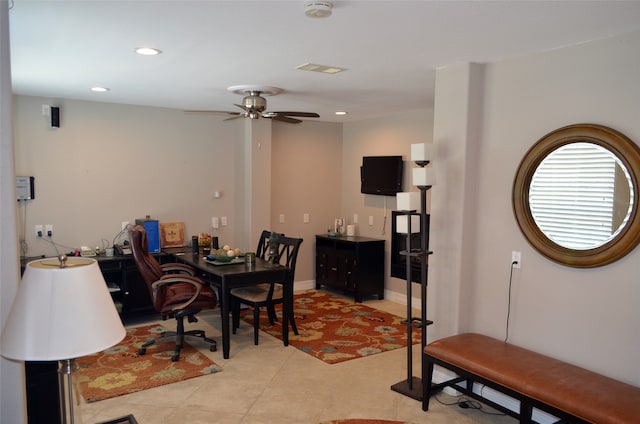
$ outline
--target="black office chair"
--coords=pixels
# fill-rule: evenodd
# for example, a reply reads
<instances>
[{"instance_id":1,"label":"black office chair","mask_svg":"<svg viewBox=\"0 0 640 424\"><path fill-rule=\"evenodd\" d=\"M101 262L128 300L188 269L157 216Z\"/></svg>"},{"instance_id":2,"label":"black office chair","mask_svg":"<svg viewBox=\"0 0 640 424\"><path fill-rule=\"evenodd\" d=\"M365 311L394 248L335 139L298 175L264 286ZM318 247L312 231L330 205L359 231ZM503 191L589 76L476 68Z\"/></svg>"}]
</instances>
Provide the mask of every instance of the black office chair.
<instances>
[{"instance_id":1,"label":"black office chair","mask_svg":"<svg viewBox=\"0 0 640 424\"><path fill-rule=\"evenodd\" d=\"M215 292L199 278L195 276L194 270L189 265L174 263L160 265L149 252L146 230L143 226L137 225L129 230L129 235L134 261L147 286L152 299L155 310L160 313L163 320L173 317L177 320L177 328L175 332L163 332L158 339L152 339L143 344L139 350L139 355L144 355L148 347L154 344L175 339L175 351L171 359L175 362L179 360L180 352L185 338L195 337L208 343L210 351L216 351L217 345L215 340L207 338L203 330L184 331L184 317L190 322L197 322L195 314L206 308L211 310L217 306L217 298Z\"/></svg>"},{"instance_id":2,"label":"black office chair","mask_svg":"<svg viewBox=\"0 0 640 424\"><path fill-rule=\"evenodd\" d=\"M262 284L231 289L230 293L232 316L232 327L234 335L239 325L240 304L244 304L253 308L254 330L254 344L258 345L260 307L266 307L269 320L272 325L277 321L275 305L284 303L284 292L283 285L279 283L264 283ZM303 239L286 237L281 234L275 234L278 246L277 255L275 261L280 264L289 268L287 275L287 283L293 284L295 276L295 270L298 252ZM255 256L265 259L269 250L268 242L271 232L263 230ZM293 314L289 318L295 335L299 335Z\"/></svg>"}]
</instances>

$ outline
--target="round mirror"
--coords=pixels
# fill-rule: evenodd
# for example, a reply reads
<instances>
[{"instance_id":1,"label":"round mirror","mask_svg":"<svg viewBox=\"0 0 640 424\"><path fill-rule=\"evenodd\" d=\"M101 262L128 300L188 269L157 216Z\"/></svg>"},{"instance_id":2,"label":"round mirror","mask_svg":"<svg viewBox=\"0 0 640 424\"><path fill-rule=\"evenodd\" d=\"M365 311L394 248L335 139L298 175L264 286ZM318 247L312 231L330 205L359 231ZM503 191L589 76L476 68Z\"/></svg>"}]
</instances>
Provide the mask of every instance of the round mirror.
<instances>
[{"instance_id":1,"label":"round mirror","mask_svg":"<svg viewBox=\"0 0 640 424\"><path fill-rule=\"evenodd\" d=\"M520 164L515 178L512 195L514 214L523 234L535 249L553 261L573 267L595 267L611 263L633 250L640 241L640 215L638 211L639 176L635 173L640 169L640 149L629 139L619 132L607 127L593 124L578 124L561 128L544 136L529 150Z\"/></svg>"}]
</instances>

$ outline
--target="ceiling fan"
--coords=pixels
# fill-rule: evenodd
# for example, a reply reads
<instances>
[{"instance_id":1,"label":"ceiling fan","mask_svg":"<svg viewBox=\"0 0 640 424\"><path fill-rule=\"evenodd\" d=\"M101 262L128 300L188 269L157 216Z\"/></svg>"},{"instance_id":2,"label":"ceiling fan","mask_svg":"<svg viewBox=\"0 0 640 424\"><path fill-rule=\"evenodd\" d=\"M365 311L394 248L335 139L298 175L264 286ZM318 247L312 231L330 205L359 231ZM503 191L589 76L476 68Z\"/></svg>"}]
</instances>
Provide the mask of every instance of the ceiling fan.
<instances>
[{"instance_id":1,"label":"ceiling fan","mask_svg":"<svg viewBox=\"0 0 640 424\"><path fill-rule=\"evenodd\" d=\"M294 124L300 123L303 121L294 117L318 118L320 114L309 112L279 111L266 111L267 105L267 101L264 96L275 95L280 93L284 90L276 87L247 85L229 86L227 90L239 94L245 94L242 100L242 104L233 104L243 110L242 112L226 111L187 110L186 112L224 113L235 116L224 120L230 120L240 118L248 118L253 119L266 118Z\"/></svg>"}]
</instances>

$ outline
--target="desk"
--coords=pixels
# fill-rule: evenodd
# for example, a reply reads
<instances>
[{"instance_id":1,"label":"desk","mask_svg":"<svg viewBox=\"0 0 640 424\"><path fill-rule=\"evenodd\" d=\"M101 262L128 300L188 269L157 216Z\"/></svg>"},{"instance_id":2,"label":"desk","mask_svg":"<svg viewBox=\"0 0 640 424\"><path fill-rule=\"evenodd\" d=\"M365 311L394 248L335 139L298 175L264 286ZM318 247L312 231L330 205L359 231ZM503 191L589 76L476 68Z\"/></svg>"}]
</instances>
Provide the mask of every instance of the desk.
<instances>
[{"instance_id":1,"label":"desk","mask_svg":"<svg viewBox=\"0 0 640 424\"><path fill-rule=\"evenodd\" d=\"M267 267L267 262L257 257L255 264L249 266L243 263L220 265L213 265L204 260L204 256L189 252L173 253L176 260L190 265L206 274L211 285L218 288L219 302L221 310L222 326L223 358L228 360L230 348L230 290L233 288L268 282L277 282L283 284L284 295L282 333L284 345L288 346L288 336L289 318L292 314L293 308L293 282L287 278L288 268L283 266Z\"/></svg>"}]
</instances>

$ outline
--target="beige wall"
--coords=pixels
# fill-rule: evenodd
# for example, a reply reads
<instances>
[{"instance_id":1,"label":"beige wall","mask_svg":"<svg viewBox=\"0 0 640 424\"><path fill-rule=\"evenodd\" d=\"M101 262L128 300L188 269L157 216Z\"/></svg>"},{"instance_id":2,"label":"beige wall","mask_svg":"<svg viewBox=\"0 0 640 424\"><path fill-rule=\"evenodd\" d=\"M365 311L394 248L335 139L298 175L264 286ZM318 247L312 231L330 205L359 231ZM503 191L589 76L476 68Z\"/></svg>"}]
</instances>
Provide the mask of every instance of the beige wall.
<instances>
[{"instance_id":1,"label":"beige wall","mask_svg":"<svg viewBox=\"0 0 640 424\"><path fill-rule=\"evenodd\" d=\"M342 217L349 223L353 223L354 214L358 214L357 235L387 240L385 246L385 283L386 297L399 301L406 301L406 281L390 277L391 221L391 211L396 209L396 197L371 195L360 193L360 168L363 156L402 155L404 162L403 191L417 191L411 180L411 169L416 166L410 161L410 148L411 144L432 142L433 109L426 109L388 117L344 124L344 131L342 157ZM373 225L369 225L369 216L373 217Z\"/></svg>"},{"instance_id":2,"label":"beige wall","mask_svg":"<svg viewBox=\"0 0 640 424\"><path fill-rule=\"evenodd\" d=\"M323 232L334 217L340 214L341 151L342 124L314 122L292 125L264 120L223 122L225 116L194 114L168 109L19 96L15 96L15 121L16 171L18 175L34 175L36 199L19 205L20 232L24 232L29 256L57 254L52 244L34 236L34 224L54 225L54 240L64 252L83 245L94 247L109 244L120 230L120 223L149 215L162 222L181 221L185 223L187 237L204 231L219 236L221 242L247 249L254 249L261 229L274 228L287 234L304 238L296 275L296 281L314 281L314 235ZM43 104L60 106L62 127L52 130L41 112ZM228 226L214 230L211 226L212 216L228 216ZM310 213L310 224L303 224L303 213ZM279 214L285 214L285 224L279 224ZM213 198L215 190L223 193L219 199Z\"/></svg>"},{"instance_id":3,"label":"beige wall","mask_svg":"<svg viewBox=\"0 0 640 424\"><path fill-rule=\"evenodd\" d=\"M149 215L161 221L183 221L188 235L211 231L211 216L228 216L230 226L221 228L216 233L225 243L236 244L233 228L236 211L234 200L234 168L237 154L234 147L236 123L223 123L222 118L214 115L194 115L175 110L111 104L15 96L15 112L16 171L18 175L33 175L35 179L35 199L22 206L20 212L28 246L28 255L54 255L55 251L49 243L34 237L34 224L54 225L54 240L65 251L81 245L102 246L104 238L109 244L120 229L120 223ZM41 104L57 104L61 111L61 128L51 130L41 112ZM223 191L221 199L214 199L213 193L217 190Z\"/></svg>"},{"instance_id":4,"label":"beige wall","mask_svg":"<svg viewBox=\"0 0 640 424\"><path fill-rule=\"evenodd\" d=\"M433 338L461 331L474 331L504 339L506 324L511 250L522 251L522 268L513 272L509 341L639 386L640 369L637 365L640 349L638 301L640 297L638 274L640 250L636 249L618 262L594 269L575 269L551 262L532 249L520 232L514 219L511 204L512 183L518 164L528 149L543 135L564 125L583 122L603 124L619 130L640 143L640 124L636 116L640 108L640 87L637 83L637 71L640 67L640 33L487 65L457 66L439 70L437 75L434 138L440 162L450 164L434 190L432 216L437 222L433 230L434 250L429 292L434 301L429 314L436 323L429 329ZM450 205L439 199L446 193L462 193L462 198L454 203L458 213L447 213ZM460 169L454 174L455 167L466 163L474 165ZM473 128L471 135L460 128ZM460 114L468 116L461 123Z\"/></svg>"},{"instance_id":5,"label":"beige wall","mask_svg":"<svg viewBox=\"0 0 640 424\"><path fill-rule=\"evenodd\" d=\"M327 228L340 213L340 197L342 177L342 159L341 155L342 137L342 124L315 122L306 122L297 126L275 122L272 127L273 141L272 159L271 214L272 228L287 235L303 238L296 271L296 283L304 282L308 285L315 283L315 234L326 233ZM304 214L309 214L309 223L303 223ZM280 214L284 215L284 223L279 222Z\"/></svg>"}]
</instances>

